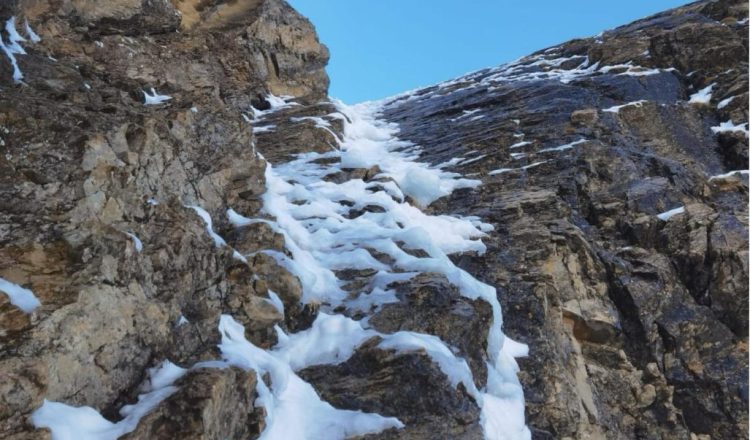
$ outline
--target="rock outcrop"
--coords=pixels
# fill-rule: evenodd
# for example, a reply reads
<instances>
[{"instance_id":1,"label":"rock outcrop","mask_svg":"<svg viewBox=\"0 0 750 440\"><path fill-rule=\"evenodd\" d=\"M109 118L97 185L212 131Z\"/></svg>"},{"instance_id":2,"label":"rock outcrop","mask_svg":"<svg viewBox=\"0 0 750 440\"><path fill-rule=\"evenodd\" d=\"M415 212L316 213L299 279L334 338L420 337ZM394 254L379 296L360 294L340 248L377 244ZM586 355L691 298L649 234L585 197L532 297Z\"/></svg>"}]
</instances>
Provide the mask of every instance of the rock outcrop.
<instances>
[{"instance_id":1,"label":"rock outcrop","mask_svg":"<svg viewBox=\"0 0 750 440\"><path fill-rule=\"evenodd\" d=\"M530 355L521 362L529 425L537 438L747 438L748 237L747 171L726 174L728 170L747 170L748 73L747 4L741 1L696 2L586 39L576 40L539 52L507 66L482 71L394 99L386 105L385 118L400 125L400 136L425 148L421 159L439 165L459 156L466 159L446 169L484 180L477 190L463 190L433 204L430 210L480 216L496 228L485 241L490 250L483 256L458 256L457 264L497 287L504 310L506 334L530 345ZM690 98L708 87L710 94L706 101ZM685 211L670 217L660 214L683 206ZM719 127L728 122L742 127L725 131Z\"/></svg>"},{"instance_id":2,"label":"rock outcrop","mask_svg":"<svg viewBox=\"0 0 750 440\"><path fill-rule=\"evenodd\" d=\"M270 214L268 167L316 153L296 179L302 182L330 163L338 163L351 119L327 98L326 51L310 23L282 0L13 0L0 3L0 21L13 18L22 35L26 21L42 41L22 43L26 53L0 57L0 279L33 292L42 304L29 314L0 292L0 439L51 438L49 430L35 428L32 416L47 400L97 409L109 421L120 421L146 391L161 396L121 439L192 439L257 438L271 419L267 391L281 381L250 366L221 364L228 333L219 329L220 316L229 315L243 326L249 343L278 355L291 336L318 331L319 318L331 312L364 324L350 354L335 350L336 360L290 363L324 401L356 418L367 412L401 421L361 432L368 439L484 438L488 434L477 389L492 389L493 304L462 291L456 280L470 274L498 291L506 335L529 346L529 356L518 360L531 438L689 439L748 438L748 4L732 0L700 1L589 38L571 41L497 68L488 69L382 102L381 121L398 124L399 149L421 145L417 160L482 182L464 185L426 204L379 166L331 167L317 184L357 184L399 206L424 205L422 212L476 225L486 249L455 247L449 257L456 270L447 274L428 264L435 251L394 239L392 254L352 238L372 267L341 263L332 271L346 301L336 304L308 300L309 283L292 264L296 235ZM463 361L474 383L458 382L428 349L390 349L384 342L397 333L433 335L455 360ZM334 196L340 223L383 213L388 205ZM410 274L393 257L397 252L421 260L426 268ZM7 28L1 34L3 47L14 39ZM302 193L291 204L306 205ZM341 325L333 336L352 330Z\"/></svg>"}]
</instances>

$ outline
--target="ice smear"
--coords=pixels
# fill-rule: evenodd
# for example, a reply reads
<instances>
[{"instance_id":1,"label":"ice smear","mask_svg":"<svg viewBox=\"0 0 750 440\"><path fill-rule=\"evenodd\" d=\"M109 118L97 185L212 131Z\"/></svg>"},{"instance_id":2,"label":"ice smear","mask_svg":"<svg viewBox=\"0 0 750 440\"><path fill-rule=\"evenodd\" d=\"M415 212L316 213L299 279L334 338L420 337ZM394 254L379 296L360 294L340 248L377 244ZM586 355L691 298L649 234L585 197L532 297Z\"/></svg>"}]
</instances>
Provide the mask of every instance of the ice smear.
<instances>
[{"instance_id":1,"label":"ice smear","mask_svg":"<svg viewBox=\"0 0 750 440\"><path fill-rule=\"evenodd\" d=\"M539 150L538 153L550 152L557 151L561 151L573 148L573 147L582 143L587 142L587 140L585 139L580 139L570 143L562 145L556 147L552 147Z\"/></svg>"},{"instance_id":2,"label":"ice smear","mask_svg":"<svg viewBox=\"0 0 750 440\"><path fill-rule=\"evenodd\" d=\"M461 166L465 166L483 159L488 156L487 154L483 154L463 161L458 164Z\"/></svg>"},{"instance_id":3,"label":"ice smear","mask_svg":"<svg viewBox=\"0 0 750 440\"><path fill-rule=\"evenodd\" d=\"M11 17L6 21L5 25L5 29L8 35L8 47L12 53L17 54L27 54L23 48L19 43L27 41L16 31L15 17Z\"/></svg>"},{"instance_id":4,"label":"ice smear","mask_svg":"<svg viewBox=\"0 0 750 440\"><path fill-rule=\"evenodd\" d=\"M750 172L750 170L734 170L726 173L721 174L712 176L709 179L709 181L725 179L737 174L744 175L748 175Z\"/></svg>"},{"instance_id":5,"label":"ice smear","mask_svg":"<svg viewBox=\"0 0 750 440\"><path fill-rule=\"evenodd\" d=\"M711 84L706 87L691 95L688 102L692 104L708 104L710 101L712 96L711 92L715 84Z\"/></svg>"},{"instance_id":6,"label":"ice smear","mask_svg":"<svg viewBox=\"0 0 750 440\"><path fill-rule=\"evenodd\" d=\"M529 141L522 141L511 145L507 148L512 149L520 148L527 145L531 145L533 143Z\"/></svg>"},{"instance_id":7,"label":"ice smear","mask_svg":"<svg viewBox=\"0 0 750 440\"><path fill-rule=\"evenodd\" d=\"M253 132L255 133L259 133L270 132L276 129L276 125L272 124L267 124L269 125L255 126L253 128Z\"/></svg>"},{"instance_id":8,"label":"ice smear","mask_svg":"<svg viewBox=\"0 0 750 440\"><path fill-rule=\"evenodd\" d=\"M273 291L269 289L268 290L268 294L269 298L268 300L283 316L285 312L285 309L282 301L278 295Z\"/></svg>"},{"instance_id":9,"label":"ice smear","mask_svg":"<svg viewBox=\"0 0 750 440\"><path fill-rule=\"evenodd\" d=\"M8 297L11 303L26 313L32 313L35 309L41 305L41 303L31 290L22 287L8 281L3 278L0 278L0 291L4 292Z\"/></svg>"},{"instance_id":10,"label":"ice smear","mask_svg":"<svg viewBox=\"0 0 750 440\"><path fill-rule=\"evenodd\" d=\"M648 102L645 100L639 100L637 101L629 102L624 104L611 107L601 110L604 112L619 113L620 109L630 106L642 107L643 103Z\"/></svg>"},{"instance_id":11,"label":"ice smear","mask_svg":"<svg viewBox=\"0 0 750 440\"><path fill-rule=\"evenodd\" d=\"M158 105L172 99L170 96L165 95L161 95L156 92L154 88L151 88L151 94L145 91L142 91L144 95L144 105Z\"/></svg>"},{"instance_id":12,"label":"ice smear","mask_svg":"<svg viewBox=\"0 0 750 440\"><path fill-rule=\"evenodd\" d=\"M518 168L503 168L492 170L487 174L491 176L494 175L504 174L509 172L518 171L522 171L534 168L547 162L547 159L542 161L538 161Z\"/></svg>"},{"instance_id":13,"label":"ice smear","mask_svg":"<svg viewBox=\"0 0 750 440\"><path fill-rule=\"evenodd\" d=\"M664 212L657 215L657 218L663 221L667 221L674 216L685 212L685 210L684 206L682 206Z\"/></svg>"},{"instance_id":14,"label":"ice smear","mask_svg":"<svg viewBox=\"0 0 750 440\"><path fill-rule=\"evenodd\" d=\"M717 109L722 109L729 105L731 102L736 96L732 96L720 101L717 105Z\"/></svg>"},{"instance_id":15,"label":"ice smear","mask_svg":"<svg viewBox=\"0 0 750 440\"><path fill-rule=\"evenodd\" d=\"M143 245L141 241L136 235L131 232L125 232L126 235L131 238L132 242L133 240L134 247L137 252L141 252L143 248Z\"/></svg>"},{"instance_id":16,"label":"ice smear","mask_svg":"<svg viewBox=\"0 0 750 440\"><path fill-rule=\"evenodd\" d=\"M24 25L25 32L26 34L33 43L37 43L41 41L41 39L38 34L36 34L29 24L28 20L25 20Z\"/></svg>"},{"instance_id":17,"label":"ice smear","mask_svg":"<svg viewBox=\"0 0 750 440\"><path fill-rule=\"evenodd\" d=\"M12 79L17 83L23 79L23 74L18 65L15 55L18 54L26 54L25 50L19 44L20 41L25 41L17 32L15 28L15 17L10 17L5 24L5 29L8 34L8 41L6 43L0 34L0 48L8 58L13 69Z\"/></svg>"},{"instance_id":18,"label":"ice smear","mask_svg":"<svg viewBox=\"0 0 750 440\"><path fill-rule=\"evenodd\" d=\"M216 248L227 244L224 239L213 231L212 226L212 220L209 213L204 209L198 206L194 205L186 205L186 207L194 210L204 222L206 226L207 231L213 240Z\"/></svg>"},{"instance_id":19,"label":"ice smear","mask_svg":"<svg viewBox=\"0 0 750 440\"><path fill-rule=\"evenodd\" d=\"M141 418L147 414L165 399L174 393L178 389L171 384L187 371L167 361L159 367L149 370L150 378L145 393L138 396L138 401L134 404L125 406L119 411L123 419L116 423L111 422L102 417L99 412L89 406L75 407L61 403L45 400L42 406L32 413L31 422L37 428L49 428L52 433L52 440L114 440L134 430Z\"/></svg>"}]
</instances>

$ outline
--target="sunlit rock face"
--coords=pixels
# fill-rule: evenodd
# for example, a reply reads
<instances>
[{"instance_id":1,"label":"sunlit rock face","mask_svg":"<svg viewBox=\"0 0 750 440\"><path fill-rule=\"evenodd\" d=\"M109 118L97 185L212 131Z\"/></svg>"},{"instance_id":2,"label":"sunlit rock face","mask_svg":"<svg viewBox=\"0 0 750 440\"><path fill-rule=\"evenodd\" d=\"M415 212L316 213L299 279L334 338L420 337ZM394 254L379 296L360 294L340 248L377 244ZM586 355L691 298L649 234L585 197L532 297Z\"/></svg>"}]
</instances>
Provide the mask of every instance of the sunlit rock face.
<instances>
[{"instance_id":1,"label":"sunlit rock face","mask_svg":"<svg viewBox=\"0 0 750 440\"><path fill-rule=\"evenodd\" d=\"M13 0L0 3L0 362L0 437L14 439L368 439L747 438L748 148L747 3L731 1L698 2L591 37L565 43L508 64L378 102L350 106L328 99L327 52L309 22L281 0Z\"/></svg>"}]
</instances>

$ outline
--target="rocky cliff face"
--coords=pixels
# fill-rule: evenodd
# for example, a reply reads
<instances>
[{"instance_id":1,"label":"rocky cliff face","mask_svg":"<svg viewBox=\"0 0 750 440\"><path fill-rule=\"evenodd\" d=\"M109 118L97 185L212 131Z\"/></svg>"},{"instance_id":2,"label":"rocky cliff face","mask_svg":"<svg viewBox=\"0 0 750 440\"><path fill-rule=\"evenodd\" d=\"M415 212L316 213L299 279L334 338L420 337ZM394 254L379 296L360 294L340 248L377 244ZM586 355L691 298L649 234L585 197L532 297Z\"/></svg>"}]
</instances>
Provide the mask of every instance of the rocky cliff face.
<instances>
[{"instance_id":1,"label":"rocky cliff face","mask_svg":"<svg viewBox=\"0 0 750 440\"><path fill-rule=\"evenodd\" d=\"M0 21L13 23L3 31L0 63L0 291L32 291L41 305L29 307L0 293L0 438L222 439L227 438L480 438L747 438L748 231L747 184L748 74L747 3L704 0L586 39L572 41L502 66L366 106L349 107L327 100L326 51L309 23L281 0L194 1L190 0L15 0L0 4Z\"/></svg>"}]
</instances>

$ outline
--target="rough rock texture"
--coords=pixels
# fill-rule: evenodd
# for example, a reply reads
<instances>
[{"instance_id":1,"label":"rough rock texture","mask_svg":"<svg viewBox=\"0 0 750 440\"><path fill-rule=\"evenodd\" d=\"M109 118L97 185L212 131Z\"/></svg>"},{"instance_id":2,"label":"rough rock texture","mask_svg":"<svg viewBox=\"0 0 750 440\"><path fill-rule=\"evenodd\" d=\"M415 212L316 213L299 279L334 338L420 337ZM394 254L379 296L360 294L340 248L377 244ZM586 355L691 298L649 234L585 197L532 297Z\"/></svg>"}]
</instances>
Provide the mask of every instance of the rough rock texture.
<instances>
[{"instance_id":1,"label":"rough rock texture","mask_svg":"<svg viewBox=\"0 0 750 440\"><path fill-rule=\"evenodd\" d=\"M33 290L43 306L27 315L0 294L0 439L47 439L50 433L32 428L27 417L46 399L94 407L111 420L142 391L148 369L167 359L185 367L218 357L218 315L228 313L245 326L247 339L266 349L276 342L275 324L290 332L306 329L317 316L317 304L301 305L301 282L261 249L284 252L284 237L263 222L232 228L225 214L228 207L248 217L261 216L265 160L278 164L298 153L330 151L342 131L341 120L322 131L312 119L335 111L327 96L327 49L319 43L311 24L281 0L16 0L0 2L0 19L27 19L43 40L17 57L25 83L13 84L9 60L0 54L0 277ZM432 204L426 211L475 215L494 225L485 255L455 255L458 265L499 290L506 334L530 346L530 355L520 362L529 422L534 438L629 438L664 439L747 438L748 175L719 175L748 167L747 135L740 131L714 133L711 128L729 120L739 125L748 121L747 4L735 1L701 1L586 39L572 41L500 68L486 70L389 101L382 117L401 125L400 137L425 147L421 159L438 165L463 156L445 168L482 180L482 187L461 190ZM341 364L312 366L299 372L332 406L399 417L408 426L365 437L375 439L482 438L478 406L462 386L455 388L426 353L382 350L374 337ZM199 439L254 438L262 431L264 411L255 405L257 376L234 369L193 369L175 384L177 388L126 439ZM368 322L382 333L406 330L436 334L467 361L480 387L486 379L486 341L491 312L488 304L463 298L443 276L427 273L394 285L399 302L382 306ZM277 128L253 133L253 110L268 109L267 94L292 95L298 104L265 116L261 124ZM374 270L337 272L353 293L373 279ZM367 170L344 170L326 179L380 181L378 167ZM217 245L199 214L188 206L204 207L227 246ZM157 106L144 106L143 91L152 88L173 98ZM708 104L688 103L690 95L714 83ZM268 301L270 289L284 301L285 316ZM685 211L663 221L657 215L682 205ZM377 206L349 213L353 218Z\"/></svg>"},{"instance_id":2,"label":"rough rock texture","mask_svg":"<svg viewBox=\"0 0 750 440\"><path fill-rule=\"evenodd\" d=\"M478 190L458 192L431 205L432 211L479 215L497 228L485 241L490 250L482 257L463 255L455 261L499 290L506 334L530 345L530 356L520 361L527 404L527 420L535 438L671 438L747 438L748 236L747 175L713 176L748 168L747 135L739 131L714 134L711 128L731 119L738 125L748 120L747 3L731 1L701 2L650 17L591 38L572 41L527 57L512 66L486 70L391 100L383 115L401 126L400 137L424 146L423 159L437 165L459 156L467 159L449 169L484 180ZM709 104L687 103L690 95L714 83ZM682 205L685 212L663 221L656 215ZM615 112L603 110L642 99ZM598 61L598 72L579 73ZM566 148L554 149L581 139L587 140ZM718 103L732 96L732 101L718 109Z\"/></svg>"},{"instance_id":3,"label":"rough rock texture","mask_svg":"<svg viewBox=\"0 0 750 440\"><path fill-rule=\"evenodd\" d=\"M213 216L213 230L226 237L230 230L225 214L228 207L249 216L257 215L263 202L265 162L255 155L252 130L241 114L252 114L251 103L263 108L266 93L293 94L301 101L317 101L326 96L328 81L323 68L328 56L309 22L281 1L213 2L192 23L182 23L179 12L188 2L124 0L118 1L35 1L3 2L1 20L17 14L17 23L27 18L43 41L26 47L28 54L17 56L25 83L13 84L7 57L0 57L0 149L0 277L32 290L44 305L28 316L0 296L0 438L24 438L31 429L26 417L46 399L93 407L117 421L119 407L134 400L148 369L167 359L184 366L217 357L218 316L227 312L246 325L250 341L267 348L276 341L273 326L284 318L267 300L268 278L293 311L301 294L299 283L281 267L257 257L245 263L234 258L229 247L218 247L207 231L206 224L189 205L200 206ZM171 403L148 419L132 438L191 438L247 438L249 412L241 417L229 413L237 409L253 407L251 378L217 372L192 374L186 380L188 402ZM152 87L173 99L157 106L144 106L144 91ZM224 13L217 21L216 10L230 6L237 20ZM228 425L206 425L218 416ZM140 252L128 232L143 242Z\"/></svg>"},{"instance_id":4,"label":"rough rock texture","mask_svg":"<svg viewBox=\"0 0 750 440\"><path fill-rule=\"evenodd\" d=\"M367 439L420 438L449 439L453 438L483 439L477 405L461 385L456 389L451 386L446 377L425 353L399 354L377 348L378 339L362 345L352 357L344 363L334 366L313 367L303 370L300 375L314 386L323 398L337 407L362 410L397 417L405 424L406 428L366 436Z\"/></svg>"},{"instance_id":5,"label":"rough rock texture","mask_svg":"<svg viewBox=\"0 0 750 440\"><path fill-rule=\"evenodd\" d=\"M261 432L263 425L263 411L254 407L256 379L254 373L232 368L219 370L211 369L193 371L175 384L180 390L159 405L157 409L141 420L137 429L121 438L129 440L174 439L230 439L253 438Z\"/></svg>"}]
</instances>

